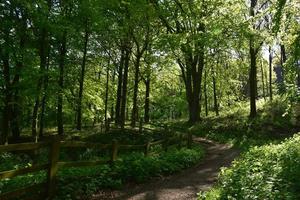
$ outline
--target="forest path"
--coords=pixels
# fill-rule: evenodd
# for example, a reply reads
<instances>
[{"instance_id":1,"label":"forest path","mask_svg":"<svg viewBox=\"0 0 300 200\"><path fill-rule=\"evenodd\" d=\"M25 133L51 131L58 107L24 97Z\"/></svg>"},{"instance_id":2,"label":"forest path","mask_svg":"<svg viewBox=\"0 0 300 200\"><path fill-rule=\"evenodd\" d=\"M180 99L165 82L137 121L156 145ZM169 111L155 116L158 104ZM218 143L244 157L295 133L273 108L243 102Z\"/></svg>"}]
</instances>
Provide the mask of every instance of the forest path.
<instances>
[{"instance_id":1,"label":"forest path","mask_svg":"<svg viewBox=\"0 0 300 200\"><path fill-rule=\"evenodd\" d=\"M121 191L113 191L109 194L106 192L95 194L92 198L92 200L105 199L135 200L185 200L196 199L198 192L207 190L216 182L218 173L219 173L221 167L229 166L234 159L240 154L239 150L233 148L226 144L219 144L196 136L193 140L205 147L206 153L204 159L199 163L193 167L182 171L182 172L163 178L151 180L143 184L132 185L125 186Z\"/></svg>"}]
</instances>

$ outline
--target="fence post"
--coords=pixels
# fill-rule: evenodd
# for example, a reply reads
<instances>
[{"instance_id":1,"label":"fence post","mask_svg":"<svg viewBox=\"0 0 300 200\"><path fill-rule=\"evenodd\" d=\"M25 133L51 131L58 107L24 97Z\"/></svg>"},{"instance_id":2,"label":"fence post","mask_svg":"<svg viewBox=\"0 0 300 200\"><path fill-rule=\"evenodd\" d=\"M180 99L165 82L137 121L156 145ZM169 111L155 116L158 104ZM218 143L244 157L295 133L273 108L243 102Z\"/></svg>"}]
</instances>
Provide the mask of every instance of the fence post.
<instances>
[{"instance_id":1,"label":"fence post","mask_svg":"<svg viewBox=\"0 0 300 200\"><path fill-rule=\"evenodd\" d=\"M115 160L116 162L118 151L118 142L115 140L112 141L112 147L111 158L111 162L112 164Z\"/></svg>"},{"instance_id":2,"label":"fence post","mask_svg":"<svg viewBox=\"0 0 300 200\"><path fill-rule=\"evenodd\" d=\"M147 156L149 155L150 145L150 141L148 141L145 146L144 155Z\"/></svg>"},{"instance_id":3,"label":"fence post","mask_svg":"<svg viewBox=\"0 0 300 200\"><path fill-rule=\"evenodd\" d=\"M54 197L55 191L55 177L57 173L58 169L58 164L60 148L60 138L56 136L55 136L52 141L50 145L49 165L47 177L47 199L51 199Z\"/></svg>"}]
</instances>

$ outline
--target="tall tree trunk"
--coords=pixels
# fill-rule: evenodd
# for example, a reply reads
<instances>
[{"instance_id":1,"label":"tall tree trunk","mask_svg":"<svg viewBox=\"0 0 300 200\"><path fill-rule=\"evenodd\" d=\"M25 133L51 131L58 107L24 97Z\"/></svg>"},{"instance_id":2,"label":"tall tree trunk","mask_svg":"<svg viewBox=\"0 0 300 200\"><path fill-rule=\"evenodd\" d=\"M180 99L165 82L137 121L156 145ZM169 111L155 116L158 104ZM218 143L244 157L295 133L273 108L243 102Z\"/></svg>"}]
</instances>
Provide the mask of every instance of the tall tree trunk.
<instances>
[{"instance_id":1,"label":"tall tree trunk","mask_svg":"<svg viewBox=\"0 0 300 200\"><path fill-rule=\"evenodd\" d=\"M127 47L126 51L125 49L124 66L124 72L122 88L122 92L121 109L121 118L120 125L121 123L121 128L124 128L126 115L126 108L127 92L128 74L129 65L130 57L130 49Z\"/></svg>"},{"instance_id":2,"label":"tall tree trunk","mask_svg":"<svg viewBox=\"0 0 300 200\"><path fill-rule=\"evenodd\" d=\"M112 97L111 103L111 107L110 110L111 108L110 115L112 120L116 119L115 118L114 113L114 102ZM116 73L115 69L113 69L112 82L113 86L115 83L115 77Z\"/></svg>"},{"instance_id":3,"label":"tall tree trunk","mask_svg":"<svg viewBox=\"0 0 300 200\"><path fill-rule=\"evenodd\" d=\"M77 130L81 130L82 126L82 100L83 96L84 78L85 74L86 62L87 48L89 36L88 29L88 22L86 22L85 33L84 41L83 56L81 68L80 82L79 91L78 101L77 108L77 123L76 128Z\"/></svg>"},{"instance_id":4,"label":"tall tree trunk","mask_svg":"<svg viewBox=\"0 0 300 200\"><path fill-rule=\"evenodd\" d=\"M11 101L11 93L10 74L9 58L9 54L8 52L4 52L2 56L3 67L3 71L4 87L5 85L4 92L5 96L4 97L4 105L2 118L2 127L0 144L4 144L8 142L9 128L9 123L11 107L10 105Z\"/></svg>"},{"instance_id":5,"label":"tall tree trunk","mask_svg":"<svg viewBox=\"0 0 300 200\"><path fill-rule=\"evenodd\" d=\"M213 84L213 88L214 104L214 109L217 117L218 115L219 117L219 111L217 98L216 83L215 72L216 71L212 70L212 76Z\"/></svg>"},{"instance_id":6,"label":"tall tree trunk","mask_svg":"<svg viewBox=\"0 0 300 200\"><path fill-rule=\"evenodd\" d=\"M46 73L44 77L44 86L43 90L44 90L43 94L41 107L40 122L39 137L43 137L44 133L45 119L45 110L47 98L47 93L49 77L48 73L49 71L50 59L50 55L49 44L48 46L48 55L47 62Z\"/></svg>"},{"instance_id":7,"label":"tall tree trunk","mask_svg":"<svg viewBox=\"0 0 300 200\"><path fill-rule=\"evenodd\" d=\"M150 119L149 110L150 112L150 76L147 76L147 80L146 78L145 82L146 89L145 94L145 98L144 113L144 119L145 123L149 123Z\"/></svg>"},{"instance_id":8,"label":"tall tree trunk","mask_svg":"<svg viewBox=\"0 0 300 200\"><path fill-rule=\"evenodd\" d=\"M280 46L281 54L281 61L282 67L287 60L286 51L285 49L285 46L281 44Z\"/></svg>"},{"instance_id":9,"label":"tall tree trunk","mask_svg":"<svg viewBox=\"0 0 300 200\"><path fill-rule=\"evenodd\" d=\"M67 33L68 32L64 31L62 36L61 41L59 52L60 53L59 60L59 80L58 82L59 90L57 102L57 126L59 136L64 134L63 121L63 97L64 79L64 73L65 63L66 51Z\"/></svg>"},{"instance_id":10,"label":"tall tree trunk","mask_svg":"<svg viewBox=\"0 0 300 200\"><path fill-rule=\"evenodd\" d=\"M42 27L41 29L39 41L39 50L40 64L39 77L37 86L37 90L36 94L35 101L32 113L32 120L31 125L33 139L34 137L37 142L37 134L38 116L38 112L40 105L40 96L43 86L45 70L47 63L47 48L48 42L47 40L48 36L48 32L46 27ZM46 16L48 19L49 12L51 8L52 4L52 0L47 0L48 10L47 16Z\"/></svg>"},{"instance_id":11,"label":"tall tree trunk","mask_svg":"<svg viewBox=\"0 0 300 200\"><path fill-rule=\"evenodd\" d=\"M178 62L180 67L181 68L184 81L186 90L186 98L188 103L189 117L189 123L193 124L200 120L200 98L201 80L202 72L204 65L204 54L202 50L197 56L193 57L191 53L192 52L185 52L186 62L185 67L184 64L180 61Z\"/></svg>"},{"instance_id":12,"label":"tall tree trunk","mask_svg":"<svg viewBox=\"0 0 300 200\"><path fill-rule=\"evenodd\" d=\"M253 41L254 40L250 39L250 73L249 77L250 93L250 118L252 118L256 117L256 103L257 85L257 80L256 76L257 72L256 63L256 55L255 50L253 46Z\"/></svg>"},{"instance_id":13,"label":"tall tree trunk","mask_svg":"<svg viewBox=\"0 0 300 200\"><path fill-rule=\"evenodd\" d=\"M20 50L20 58L17 60L16 65L16 73L14 77L12 85L13 93L12 99L13 103L11 106L11 114L10 125L12 133L13 139L14 141L18 141L20 137L20 121L21 115L20 100L21 98L19 93L19 89L20 75L21 71L24 66L24 49L26 37L25 30L26 32L26 21L23 17L20 32L21 32L20 37L20 42L19 46Z\"/></svg>"},{"instance_id":14,"label":"tall tree trunk","mask_svg":"<svg viewBox=\"0 0 300 200\"><path fill-rule=\"evenodd\" d=\"M282 44L280 45L281 55L281 71L282 81L279 85L279 92L283 93L285 91L284 76L285 76L284 73L284 64L286 63L287 59L285 46Z\"/></svg>"},{"instance_id":15,"label":"tall tree trunk","mask_svg":"<svg viewBox=\"0 0 300 200\"><path fill-rule=\"evenodd\" d=\"M269 95L271 102L273 98L272 83L272 70L273 72L272 67L272 49L270 45L269 48Z\"/></svg>"},{"instance_id":16,"label":"tall tree trunk","mask_svg":"<svg viewBox=\"0 0 300 200\"><path fill-rule=\"evenodd\" d=\"M135 70L134 85L133 102L132 114L131 119L131 126L134 127L136 126L136 123L138 115L137 101L138 91L139 78L139 74L140 62L141 56L138 54L136 58L135 66Z\"/></svg>"},{"instance_id":17,"label":"tall tree trunk","mask_svg":"<svg viewBox=\"0 0 300 200\"><path fill-rule=\"evenodd\" d=\"M261 77L262 83L262 87L263 97L265 101L266 99L265 84L264 77L264 71L263 62L261 59L261 75L262 79Z\"/></svg>"},{"instance_id":18,"label":"tall tree trunk","mask_svg":"<svg viewBox=\"0 0 300 200\"><path fill-rule=\"evenodd\" d=\"M32 130L32 135L35 140L37 140L37 134L38 116L38 112L40 105L40 96L42 88L43 88L44 76L47 63L47 49L46 51L47 45L47 40L48 34L46 29L44 27L41 32L41 34L39 42L40 46L39 48L40 66L39 78L38 81L37 90L35 102L33 109L32 116L32 122L31 126Z\"/></svg>"},{"instance_id":19,"label":"tall tree trunk","mask_svg":"<svg viewBox=\"0 0 300 200\"><path fill-rule=\"evenodd\" d=\"M207 70L205 70L204 73L204 96L205 110L205 115L208 116L208 106L207 91Z\"/></svg>"},{"instance_id":20,"label":"tall tree trunk","mask_svg":"<svg viewBox=\"0 0 300 200\"><path fill-rule=\"evenodd\" d=\"M256 117L257 113L256 108L256 104L257 86L257 77L256 79L257 74L256 57L256 51L254 37L255 36L251 35L249 40L249 44L250 64L249 81L250 91L250 118L252 118ZM254 17L254 9L257 3L257 0L251 0L250 4L250 16L253 17Z\"/></svg>"},{"instance_id":21,"label":"tall tree trunk","mask_svg":"<svg viewBox=\"0 0 300 200\"><path fill-rule=\"evenodd\" d=\"M120 63L118 70L118 82L117 93L116 104L115 121L116 125L121 125L121 108L122 90L123 77L124 59L125 59L124 56L125 52L123 47L121 50L121 54Z\"/></svg>"},{"instance_id":22,"label":"tall tree trunk","mask_svg":"<svg viewBox=\"0 0 300 200\"><path fill-rule=\"evenodd\" d=\"M106 75L106 84L105 89L106 87L105 92L105 124L107 124L107 120L108 104L108 94L109 90L108 92L109 82L109 69L110 61L108 61L108 63Z\"/></svg>"}]
</instances>

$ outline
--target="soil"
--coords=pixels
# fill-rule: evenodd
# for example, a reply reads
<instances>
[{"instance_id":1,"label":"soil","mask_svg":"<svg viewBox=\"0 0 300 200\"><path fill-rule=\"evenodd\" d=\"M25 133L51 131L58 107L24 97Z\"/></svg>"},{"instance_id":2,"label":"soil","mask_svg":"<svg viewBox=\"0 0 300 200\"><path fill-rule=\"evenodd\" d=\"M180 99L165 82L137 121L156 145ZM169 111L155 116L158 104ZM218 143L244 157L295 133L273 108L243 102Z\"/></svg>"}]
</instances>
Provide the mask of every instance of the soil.
<instances>
[{"instance_id":1,"label":"soil","mask_svg":"<svg viewBox=\"0 0 300 200\"><path fill-rule=\"evenodd\" d=\"M239 150L233 148L226 144L221 144L205 139L197 137L193 140L206 148L206 155L202 161L196 165L177 174L167 177L163 177L150 180L144 184L127 184L122 190L116 191L100 191L92 196L91 200L119 199L120 200L189 200L196 199L198 191L205 191L212 187L214 183L216 183L218 174L220 171L221 167L229 166L234 159L240 154Z\"/></svg>"}]
</instances>

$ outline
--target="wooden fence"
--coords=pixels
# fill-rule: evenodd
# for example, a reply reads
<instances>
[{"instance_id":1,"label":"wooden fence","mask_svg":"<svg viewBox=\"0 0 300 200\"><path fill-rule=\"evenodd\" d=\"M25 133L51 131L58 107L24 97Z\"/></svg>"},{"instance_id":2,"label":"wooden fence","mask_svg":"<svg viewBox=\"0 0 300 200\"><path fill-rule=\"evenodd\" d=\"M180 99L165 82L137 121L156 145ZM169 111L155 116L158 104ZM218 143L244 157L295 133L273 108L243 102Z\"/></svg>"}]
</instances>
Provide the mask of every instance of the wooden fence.
<instances>
[{"instance_id":1,"label":"wooden fence","mask_svg":"<svg viewBox=\"0 0 300 200\"><path fill-rule=\"evenodd\" d=\"M11 178L21 175L44 170L47 170L47 178L46 182L32 185L9 192L0 194L0 199L5 200L17 198L25 194L30 194L40 190L40 192L34 199L52 199L55 194L55 182L57 173L60 168L74 167L93 166L104 164L112 164L117 158L119 150L142 150L145 156L150 156L150 146L161 145L166 152L169 146L176 144L181 147L186 140L186 145L190 147L192 140L191 134L185 135L180 134L178 135L161 140L150 142L140 145L130 145L120 144L115 140L110 144L106 144L72 141L60 141L60 137L53 137L50 142L27 143L0 145L0 153L4 152L29 151L35 151L41 148L48 147L50 151L48 163L39 165L35 164L29 167L13 170L0 172L0 179ZM59 156L61 148L67 148L86 148L106 150L110 150L110 160L83 161L76 161L64 162L59 160ZM33 199L31 196L29 199Z\"/></svg>"}]
</instances>

